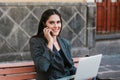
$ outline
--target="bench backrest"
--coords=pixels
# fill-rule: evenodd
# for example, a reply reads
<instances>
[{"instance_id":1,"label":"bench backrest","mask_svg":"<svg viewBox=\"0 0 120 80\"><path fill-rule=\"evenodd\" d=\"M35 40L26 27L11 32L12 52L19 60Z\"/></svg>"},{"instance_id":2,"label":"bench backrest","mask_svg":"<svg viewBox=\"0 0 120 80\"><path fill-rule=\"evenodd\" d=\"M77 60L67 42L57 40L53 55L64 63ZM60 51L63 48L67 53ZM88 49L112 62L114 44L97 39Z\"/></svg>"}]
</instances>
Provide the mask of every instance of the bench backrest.
<instances>
[{"instance_id":1,"label":"bench backrest","mask_svg":"<svg viewBox=\"0 0 120 80\"><path fill-rule=\"evenodd\" d=\"M34 65L35 64L31 61L27 62L21 62L7 63L3 64L2 62L0 65L0 80L26 80L35 79L36 77L36 73ZM76 68L79 60L79 59L80 58L73 58L74 64L76 66Z\"/></svg>"}]
</instances>

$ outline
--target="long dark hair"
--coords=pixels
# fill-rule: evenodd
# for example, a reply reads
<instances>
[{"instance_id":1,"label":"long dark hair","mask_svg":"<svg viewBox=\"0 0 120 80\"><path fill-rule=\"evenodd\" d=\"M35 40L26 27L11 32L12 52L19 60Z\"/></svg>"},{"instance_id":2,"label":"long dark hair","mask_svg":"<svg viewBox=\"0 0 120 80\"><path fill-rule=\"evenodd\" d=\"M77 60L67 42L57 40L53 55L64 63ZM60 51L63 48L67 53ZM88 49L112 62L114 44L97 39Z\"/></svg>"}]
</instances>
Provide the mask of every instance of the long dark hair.
<instances>
[{"instance_id":1,"label":"long dark hair","mask_svg":"<svg viewBox=\"0 0 120 80\"><path fill-rule=\"evenodd\" d=\"M62 19L60 13L55 9L50 9L46 10L42 15L38 26L38 31L37 35L40 35L43 31L43 30L46 26L45 25L47 20L48 20L50 16L55 14L59 16L61 21L61 26L62 24Z\"/></svg>"}]
</instances>

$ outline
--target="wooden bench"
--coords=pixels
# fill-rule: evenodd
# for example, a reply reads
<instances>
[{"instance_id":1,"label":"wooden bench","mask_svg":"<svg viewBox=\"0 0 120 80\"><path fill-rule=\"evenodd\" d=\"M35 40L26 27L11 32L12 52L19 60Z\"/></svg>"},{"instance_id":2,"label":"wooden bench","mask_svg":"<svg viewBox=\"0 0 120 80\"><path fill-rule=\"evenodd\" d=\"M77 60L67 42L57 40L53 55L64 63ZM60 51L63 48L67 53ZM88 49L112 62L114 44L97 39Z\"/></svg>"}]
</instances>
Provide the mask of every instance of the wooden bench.
<instances>
[{"instance_id":1,"label":"wooden bench","mask_svg":"<svg viewBox=\"0 0 120 80\"><path fill-rule=\"evenodd\" d=\"M27 62L23 61L25 62L19 62L5 63L1 63L0 66L0 80L29 80L37 78L36 77L36 73L34 65L35 64L31 61L25 61ZM77 67L79 59L80 58L73 58L74 64L76 67Z\"/></svg>"}]
</instances>

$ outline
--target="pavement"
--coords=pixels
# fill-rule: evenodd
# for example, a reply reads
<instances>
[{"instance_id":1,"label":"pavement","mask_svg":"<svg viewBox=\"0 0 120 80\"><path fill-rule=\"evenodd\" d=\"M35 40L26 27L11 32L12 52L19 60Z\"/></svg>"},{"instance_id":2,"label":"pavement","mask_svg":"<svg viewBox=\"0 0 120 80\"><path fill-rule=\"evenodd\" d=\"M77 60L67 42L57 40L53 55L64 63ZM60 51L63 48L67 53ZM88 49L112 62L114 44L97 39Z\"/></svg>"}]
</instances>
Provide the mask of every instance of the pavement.
<instances>
[{"instance_id":1,"label":"pavement","mask_svg":"<svg viewBox=\"0 0 120 80\"><path fill-rule=\"evenodd\" d=\"M120 54L115 54L117 55L103 55L103 56L100 66L98 74L98 77L103 80L120 80Z\"/></svg>"}]
</instances>

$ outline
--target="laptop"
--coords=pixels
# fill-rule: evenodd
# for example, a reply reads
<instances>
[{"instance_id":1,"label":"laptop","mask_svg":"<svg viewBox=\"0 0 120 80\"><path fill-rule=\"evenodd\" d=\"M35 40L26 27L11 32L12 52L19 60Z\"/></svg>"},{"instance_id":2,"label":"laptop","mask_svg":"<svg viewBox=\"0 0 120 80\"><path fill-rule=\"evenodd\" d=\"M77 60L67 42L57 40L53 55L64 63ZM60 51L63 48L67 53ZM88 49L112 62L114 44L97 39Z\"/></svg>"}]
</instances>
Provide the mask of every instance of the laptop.
<instances>
[{"instance_id":1,"label":"laptop","mask_svg":"<svg viewBox=\"0 0 120 80\"><path fill-rule=\"evenodd\" d=\"M71 80L69 79L74 78L74 80L86 80L90 78L96 77L98 72L101 60L102 56L102 54L97 54L99 55L95 55L93 56L80 58L78 65L77 70L75 75L69 76L62 78L56 80Z\"/></svg>"}]
</instances>

